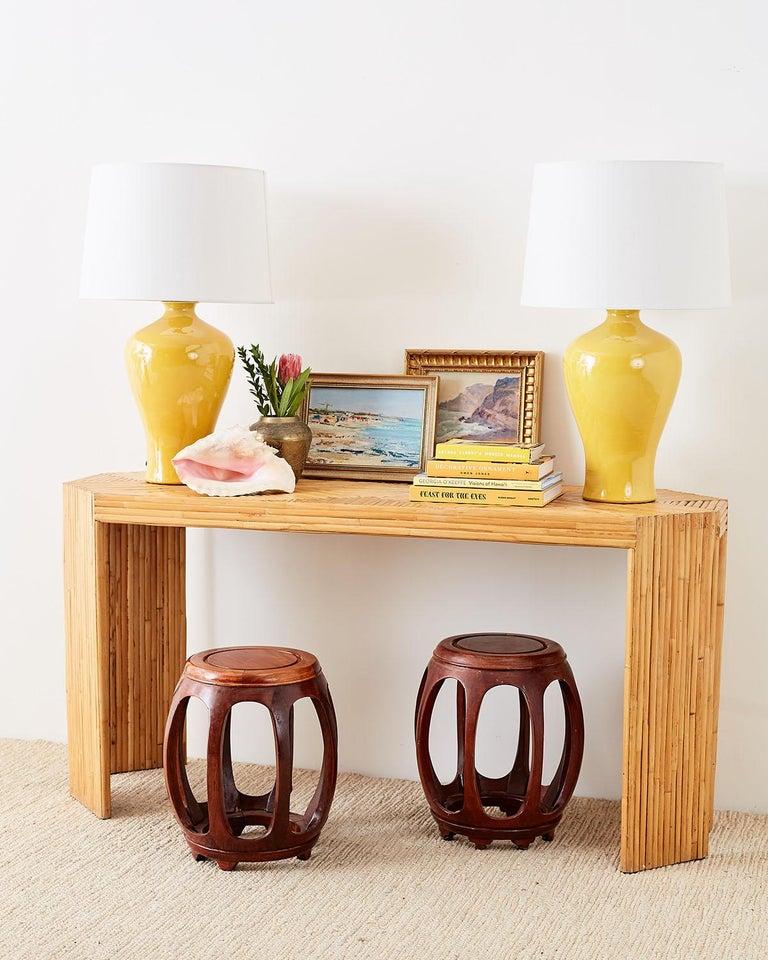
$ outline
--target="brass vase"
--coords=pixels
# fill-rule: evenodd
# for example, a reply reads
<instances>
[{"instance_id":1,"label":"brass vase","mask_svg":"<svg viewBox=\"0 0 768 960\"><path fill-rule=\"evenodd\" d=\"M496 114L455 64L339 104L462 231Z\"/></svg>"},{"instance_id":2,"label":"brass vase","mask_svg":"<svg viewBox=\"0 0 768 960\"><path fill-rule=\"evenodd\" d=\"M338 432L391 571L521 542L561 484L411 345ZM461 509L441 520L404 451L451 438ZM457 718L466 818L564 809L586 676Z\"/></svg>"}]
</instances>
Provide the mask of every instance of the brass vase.
<instances>
[{"instance_id":1,"label":"brass vase","mask_svg":"<svg viewBox=\"0 0 768 960\"><path fill-rule=\"evenodd\" d=\"M278 417L270 416L261 418L250 426L251 430L259 434L265 442L274 448L291 466L297 481L301 476L308 457L312 436L311 428L298 416L284 417Z\"/></svg>"}]
</instances>

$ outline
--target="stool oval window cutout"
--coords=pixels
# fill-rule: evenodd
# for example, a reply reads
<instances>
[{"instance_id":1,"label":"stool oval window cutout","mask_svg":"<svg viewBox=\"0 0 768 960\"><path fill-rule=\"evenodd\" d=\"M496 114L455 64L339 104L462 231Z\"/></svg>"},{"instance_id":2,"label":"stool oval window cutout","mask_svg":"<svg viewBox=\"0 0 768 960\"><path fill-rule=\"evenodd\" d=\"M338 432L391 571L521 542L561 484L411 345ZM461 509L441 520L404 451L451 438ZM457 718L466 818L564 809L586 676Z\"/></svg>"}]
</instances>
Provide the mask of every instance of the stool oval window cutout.
<instances>
[{"instance_id":1,"label":"stool oval window cutout","mask_svg":"<svg viewBox=\"0 0 768 960\"><path fill-rule=\"evenodd\" d=\"M186 827L197 833L205 833L208 826L207 804L208 800L206 763L205 759L210 721L208 706L195 695L181 699L170 718L171 734L168 742L165 760L166 771L171 767L178 769L178 777L167 779L170 788L171 779L177 785L172 789L179 792L175 804L179 816L184 818ZM182 729L185 736L176 736Z\"/></svg>"},{"instance_id":2,"label":"stool oval window cutout","mask_svg":"<svg viewBox=\"0 0 768 960\"><path fill-rule=\"evenodd\" d=\"M303 697L294 702L294 768L293 787L291 795L291 810L306 818L310 813L310 808L320 781L323 752L323 737L318 715L316 701L309 697Z\"/></svg>"},{"instance_id":3,"label":"stool oval window cutout","mask_svg":"<svg viewBox=\"0 0 768 960\"><path fill-rule=\"evenodd\" d=\"M228 721L229 747L225 731L223 754L225 784L228 778L227 765L232 772L231 781L233 791L231 810L229 802L227 811L232 831L236 836L257 837L266 833L267 828L264 822L251 822L254 818L249 815L249 811L268 805L270 796L274 796L275 782L275 749L274 734L270 712L264 704L252 701L240 701L232 705Z\"/></svg>"},{"instance_id":4,"label":"stool oval window cutout","mask_svg":"<svg viewBox=\"0 0 768 960\"><path fill-rule=\"evenodd\" d=\"M497 818L512 816L520 809L527 787L531 761L530 750L531 738L527 729L530 722L521 689L509 684L499 684L486 691L480 704L476 734L475 761L475 775L477 787L486 815Z\"/></svg>"},{"instance_id":5,"label":"stool oval window cutout","mask_svg":"<svg viewBox=\"0 0 768 960\"><path fill-rule=\"evenodd\" d=\"M545 736L541 798L541 807L544 812L562 811L575 789L583 751L583 720L575 737L573 730L569 729L568 712L571 711L571 728L575 719L582 716L575 685L571 687L567 680L552 680L547 686L544 696L544 728Z\"/></svg>"},{"instance_id":6,"label":"stool oval window cutout","mask_svg":"<svg viewBox=\"0 0 768 960\"><path fill-rule=\"evenodd\" d=\"M442 786L448 786L457 782L461 772L458 768L457 707L457 697L463 696L463 689L454 678L448 678L443 681L438 690L432 712L429 729L428 751L435 774Z\"/></svg>"},{"instance_id":7,"label":"stool oval window cutout","mask_svg":"<svg viewBox=\"0 0 768 960\"><path fill-rule=\"evenodd\" d=\"M542 775L542 785L550 785L555 778L562 759L565 748L565 715L564 694L559 681L553 680L548 685L544 694L544 749Z\"/></svg>"}]
</instances>

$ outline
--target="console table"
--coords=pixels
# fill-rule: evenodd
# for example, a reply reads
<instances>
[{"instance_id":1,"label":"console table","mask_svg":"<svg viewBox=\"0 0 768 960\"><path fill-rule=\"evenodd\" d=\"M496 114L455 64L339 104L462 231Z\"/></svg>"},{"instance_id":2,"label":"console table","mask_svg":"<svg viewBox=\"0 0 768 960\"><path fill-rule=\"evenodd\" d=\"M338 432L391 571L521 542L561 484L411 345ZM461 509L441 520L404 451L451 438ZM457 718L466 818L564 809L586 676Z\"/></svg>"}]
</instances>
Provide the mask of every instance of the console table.
<instances>
[{"instance_id":1,"label":"console table","mask_svg":"<svg viewBox=\"0 0 768 960\"><path fill-rule=\"evenodd\" d=\"M628 554L620 867L628 872L706 857L712 820L726 555L727 502L719 499L661 490L654 505L608 505L583 502L576 487L545 508L502 508L409 502L407 484L303 479L294 494L216 499L198 496L185 487L148 485L138 474L107 474L67 483L64 494L64 545L69 773L71 794L99 817L110 817L110 773L161 767L164 722L171 696L185 660L185 527L412 537L621 548Z\"/></svg>"}]
</instances>

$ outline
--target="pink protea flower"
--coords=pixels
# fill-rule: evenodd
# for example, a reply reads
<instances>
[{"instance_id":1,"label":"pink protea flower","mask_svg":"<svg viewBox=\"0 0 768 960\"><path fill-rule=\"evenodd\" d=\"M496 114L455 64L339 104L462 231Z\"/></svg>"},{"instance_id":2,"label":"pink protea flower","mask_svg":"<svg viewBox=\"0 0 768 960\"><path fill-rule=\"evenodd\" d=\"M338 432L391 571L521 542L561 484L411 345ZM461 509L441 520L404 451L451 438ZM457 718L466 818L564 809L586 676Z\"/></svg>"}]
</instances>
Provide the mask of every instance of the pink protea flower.
<instances>
[{"instance_id":1,"label":"pink protea flower","mask_svg":"<svg viewBox=\"0 0 768 960\"><path fill-rule=\"evenodd\" d=\"M278 379L281 385L285 385L289 380L298 378L302 371L302 359L300 355L294 354L284 354L280 356L278 367Z\"/></svg>"}]
</instances>

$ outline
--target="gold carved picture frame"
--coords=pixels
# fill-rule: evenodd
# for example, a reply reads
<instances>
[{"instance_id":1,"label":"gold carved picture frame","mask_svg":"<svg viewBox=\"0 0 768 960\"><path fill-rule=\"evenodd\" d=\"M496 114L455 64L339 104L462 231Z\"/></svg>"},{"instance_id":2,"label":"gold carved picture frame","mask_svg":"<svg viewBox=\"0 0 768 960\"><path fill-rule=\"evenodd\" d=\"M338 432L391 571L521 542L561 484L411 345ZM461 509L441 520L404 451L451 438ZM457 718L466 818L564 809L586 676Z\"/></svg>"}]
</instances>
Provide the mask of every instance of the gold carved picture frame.
<instances>
[{"instance_id":1,"label":"gold carved picture frame","mask_svg":"<svg viewBox=\"0 0 768 960\"><path fill-rule=\"evenodd\" d=\"M303 476L314 478L400 481L409 483L416 474L425 471L427 460L433 455L438 383L436 375L415 376L313 373L300 415L313 432L312 444Z\"/></svg>"},{"instance_id":2,"label":"gold carved picture frame","mask_svg":"<svg viewBox=\"0 0 768 960\"><path fill-rule=\"evenodd\" d=\"M544 352L538 351L407 349L405 353L405 375L417 377L438 375L440 380L435 433L437 441L449 439L450 428L459 422L459 416L446 408L457 401L442 399L449 393L454 393L463 384L470 382L474 374L478 375L478 382L487 384L506 378L517 383L518 399L517 436L507 438L519 443L535 444L541 441L541 413ZM482 441L482 433L466 434ZM460 424L456 429L456 436L464 436ZM488 439L502 439L491 435Z\"/></svg>"}]
</instances>

